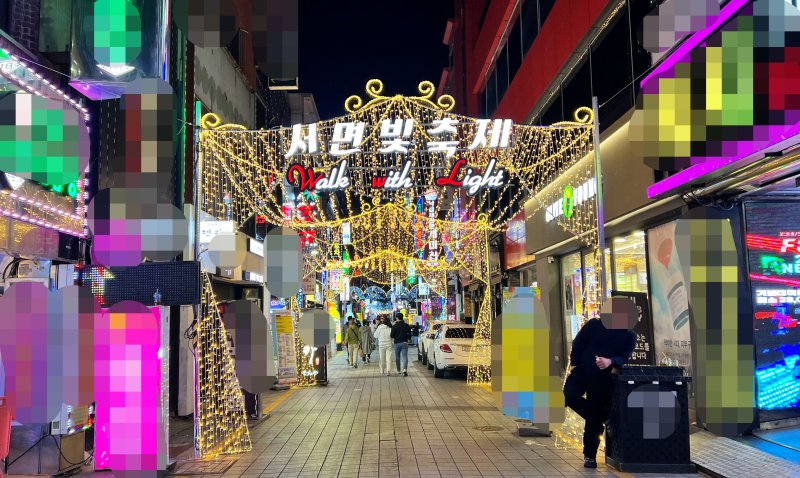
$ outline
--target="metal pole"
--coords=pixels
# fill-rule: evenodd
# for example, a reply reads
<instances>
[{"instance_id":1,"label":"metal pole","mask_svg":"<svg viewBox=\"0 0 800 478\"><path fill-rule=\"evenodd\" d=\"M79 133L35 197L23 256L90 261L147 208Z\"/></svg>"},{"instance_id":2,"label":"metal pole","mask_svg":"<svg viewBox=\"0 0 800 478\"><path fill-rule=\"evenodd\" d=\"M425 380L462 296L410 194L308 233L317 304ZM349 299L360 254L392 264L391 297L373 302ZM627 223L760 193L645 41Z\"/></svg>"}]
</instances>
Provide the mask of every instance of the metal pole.
<instances>
[{"instance_id":1,"label":"metal pole","mask_svg":"<svg viewBox=\"0 0 800 478\"><path fill-rule=\"evenodd\" d=\"M193 230L194 238L194 248L193 255L196 262L200 262L200 245L199 241L200 223L201 194L200 190L203 164L203 158L199 148L201 109L201 103L196 101L195 106L194 139L195 166L194 171L194 206L193 210L194 216L194 226ZM200 399L199 369L198 354L194 353L194 440L195 456L200 457L199 439L200 427L199 417L201 408ZM197 329L198 353L201 345L200 329L202 322L202 301L204 284L202 278L202 265L201 268L198 289L202 299L194 308L195 321Z\"/></svg>"},{"instance_id":2,"label":"metal pole","mask_svg":"<svg viewBox=\"0 0 800 478\"><path fill-rule=\"evenodd\" d=\"M596 203L599 253L598 256L598 264L600 288L600 304L605 304L607 290L606 277L605 241L604 220L604 207L602 183L602 170L600 148L599 117L599 113L598 98L593 96L592 103L594 119L593 132L594 154L596 185L596 193L595 197Z\"/></svg>"}]
</instances>

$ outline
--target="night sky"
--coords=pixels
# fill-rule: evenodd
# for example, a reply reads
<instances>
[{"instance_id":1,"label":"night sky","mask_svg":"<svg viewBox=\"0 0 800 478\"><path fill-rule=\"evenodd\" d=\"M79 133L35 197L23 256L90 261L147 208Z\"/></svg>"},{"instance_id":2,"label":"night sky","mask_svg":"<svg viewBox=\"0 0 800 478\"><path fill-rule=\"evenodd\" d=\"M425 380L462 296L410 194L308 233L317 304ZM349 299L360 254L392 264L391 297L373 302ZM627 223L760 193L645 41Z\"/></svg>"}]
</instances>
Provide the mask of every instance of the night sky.
<instances>
[{"instance_id":1,"label":"night sky","mask_svg":"<svg viewBox=\"0 0 800 478\"><path fill-rule=\"evenodd\" d=\"M418 82L425 80L431 80L437 87L443 68L448 65L448 47L442 43L447 19L453 16L453 0L409 0L397 1L375 0L344 0L338 1L300 0L299 13L300 49L300 92L313 93L322 120L345 114L344 101L350 95L357 94L366 100L365 86L368 79L377 78L384 82L384 95L404 94L416 95Z\"/></svg>"}]
</instances>

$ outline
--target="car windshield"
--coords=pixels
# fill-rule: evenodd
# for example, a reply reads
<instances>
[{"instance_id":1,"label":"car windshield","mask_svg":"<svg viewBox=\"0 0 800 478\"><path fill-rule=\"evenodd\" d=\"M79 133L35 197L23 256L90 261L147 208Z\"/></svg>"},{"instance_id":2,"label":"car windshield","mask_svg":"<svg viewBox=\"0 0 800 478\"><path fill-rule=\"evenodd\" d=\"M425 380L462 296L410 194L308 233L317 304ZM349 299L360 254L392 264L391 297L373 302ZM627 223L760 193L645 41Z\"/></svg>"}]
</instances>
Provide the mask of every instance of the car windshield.
<instances>
[{"instance_id":1,"label":"car windshield","mask_svg":"<svg viewBox=\"0 0 800 478\"><path fill-rule=\"evenodd\" d=\"M475 328L468 328L451 328L446 331L445 338L462 339L470 339L474 338Z\"/></svg>"}]
</instances>

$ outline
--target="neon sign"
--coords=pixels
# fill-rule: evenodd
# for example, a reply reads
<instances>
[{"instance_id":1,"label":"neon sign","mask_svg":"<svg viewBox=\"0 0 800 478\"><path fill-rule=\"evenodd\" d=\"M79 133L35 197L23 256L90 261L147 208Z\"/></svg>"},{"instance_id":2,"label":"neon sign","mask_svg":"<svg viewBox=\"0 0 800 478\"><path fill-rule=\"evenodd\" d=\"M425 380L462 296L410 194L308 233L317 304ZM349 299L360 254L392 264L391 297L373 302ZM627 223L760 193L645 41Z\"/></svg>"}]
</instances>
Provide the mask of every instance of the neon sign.
<instances>
[{"instance_id":1,"label":"neon sign","mask_svg":"<svg viewBox=\"0 0 800 478\"><path fill-rule=\"evenodd\" d=\"M570 218L574 213L575 207L583 203L596 196L596 182L595 178L591 178L575 189L568 185L562 194L562 198L547 207L545 213L545 221L548 223L563 215L567 218ZM565 198L567 198L567 187L572 191L571 200L571 207L568 208L565 204ZM563 214L568 211L570 211L570 217Z\"/></svg>"},{"instance_id":2,"label":"neon sign","mask_svg":"<svg viewBox=\"0 0 800 478\"><path fill-rule=\"evenodd\" d=\"M563 191L562 198L562 206L563 214L565 218L571 218L574 212L575 202L574 197L574 193L573 189L571 185L566 185Z\"/></svg>"},{"instance_id":3,"label":"neon sign","mask_svg":"<svg viewBox=\"0 0 800 478\"><path fill-rule=\"evenodd\" d=\"M492 158L489 162L485 170L482 175L474 175L472 168L467 167L465 176L461 179L457 179L461 168L467 165L466 161L462 159L457 160L453 165L448 176L437 178L434 183L438 186L448 186L465 188L468 196L473 196L481 189L485 187L490 188L496 188L504 185L504 181L505 169L499 168L495 172L496 163L496 159Z\"/></svg>"},{"instance_id":4,"label":"neon sign","mask_svg":"<svg viewBox=\"0 0 800 478\"><path fill-rule=\"evenodd\" d=\"M800 255L794 255L794 262L788 262L784 259L780 257L771 255L762 255L760 258L760 263L763 275L771 275L775 274L780 275L787 275L800 274Z\"/></svg>"},{"instance_id":5,"label":"neon sign","mask_svg":"<svg viewBox=\"0 0 800 478\"><path fill-rule=\"evenodd\" d=\"M291 165L288 170L286 176L289 183L300 187L300 192L317 190L318 191L325 191L344 190L350 186L350 180L347 174L347 168L348 162L345 160L340 164L332 168L329 174L321 173L316 173L312 167L305 168L301 165L296 163Z\"/></svg>"},{"instance_id":6,"label":"neon sign","mask_svg":"<svg viewBox=\"0 0 800 478\"><path fill-rule=\"evenodd\" d=\"M48 191L55 193L62 196L67 196L74 199L78 196L79 192L78 188L77 181L68 184L58 185L54 185L42 183L41 186Z\"/></svg>"},{"instance_id":7,"label":"neon sign","mask_svg":"<svg viewBox=\"0 0 800 478\"><path fill-rule=\"evenodd\" d=\"M466 160L460 159L453 164L447 176L439 177L435 179L436 186L442 187L446 186L465 189L468 196L473 196L483 189L488 188L497 188L505 185L506 170L498 167L496 159L491 158L484 171L480 172L468 166ZM329 191L343 190L351 187L351 182L347 172L348 162L344 161L326 173L317 172L311 167L305 167L298 163L293 164L288 168L286 177L289 184L299 187L301 193L316 191L324 192ZM373 189L396 190L413 188L414 184L409 176L412 165L411 160L404 162L403 167L400 171L391 170L386 177L373 177L371 183ZM464 172L462 177L462 168Z\"/></svg>"}]
</instances>

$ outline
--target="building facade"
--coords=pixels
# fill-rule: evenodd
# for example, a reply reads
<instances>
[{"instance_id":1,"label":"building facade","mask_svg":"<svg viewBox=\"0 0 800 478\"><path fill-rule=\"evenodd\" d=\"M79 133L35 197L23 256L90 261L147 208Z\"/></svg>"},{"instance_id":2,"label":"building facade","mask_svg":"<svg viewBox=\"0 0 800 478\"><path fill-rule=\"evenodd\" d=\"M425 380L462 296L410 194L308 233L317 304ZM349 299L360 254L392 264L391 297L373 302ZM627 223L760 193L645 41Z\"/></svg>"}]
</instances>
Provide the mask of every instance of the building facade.
<instances>
[{"instance_id":1,"label":"building facade","mask_svg":"<svg viewBox=\"0 0 800 478\"><path fill-rule=\"evenodd\" d=\"M440 84L470 113L543 126L570 119L576 109L598 99L602 170L607 295L626 295L644 307L634 361L645 364L678 364L693 377L690 405L700 424L720 435L732 435L800 416L800 371L796 367L797 349L794 268L794 232L782 219L796 207L798 162L792 87L783 83L793 72L793 26L799 16L794 2L782 0L707 2L706 11L687 12L695 29L676 31L658 25L675 25L676 2L626 1L527 0L515 1L456 2L456 14L447 30L453 56ZM597 315L597 255L558 225L561 202L540 206L537 201L528 201L525 213L513 219L506 232L503 262L509 285L538 286L551 326L551 369L564 373L571 342L585 319ZM567 184L580 191L575 202L595 201L596 179L578 185L567 174L544 187L561 191ZM758 36L766 24L780 33L768 44ZM734 389L741 391L738 400L728 398ZM718 361L720 350L726 350L722 366ZM765 85L753 88L752 77ZM737 45L733 38L748 38Z\"/></svg>"}]
</instances>

